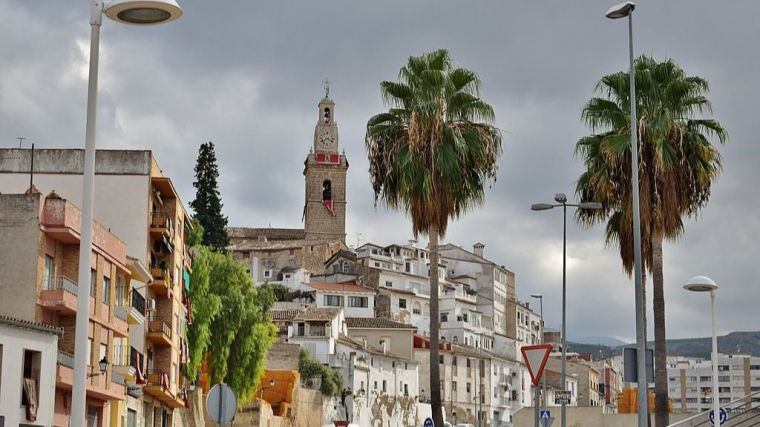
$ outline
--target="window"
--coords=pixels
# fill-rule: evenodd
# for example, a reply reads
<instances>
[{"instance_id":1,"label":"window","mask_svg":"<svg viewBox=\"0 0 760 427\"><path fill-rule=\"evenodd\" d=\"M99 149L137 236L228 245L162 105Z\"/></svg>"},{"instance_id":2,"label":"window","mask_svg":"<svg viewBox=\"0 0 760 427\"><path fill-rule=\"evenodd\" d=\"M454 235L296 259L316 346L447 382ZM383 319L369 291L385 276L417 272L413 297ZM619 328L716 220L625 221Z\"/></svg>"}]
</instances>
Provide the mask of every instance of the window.
<instances>
[{"instance_id":1,"label":"window","mask_svg":"<svg viewBox=\"0 0 760 427\"><path fill-rule=\"evenodd\" d=\"M458 342L458 336L455 335L453 338L453 342L456 343Z\"/></svg>"},{"instance_id":2,"label":"window","mask_svg":"<svg viewBox=\"0 0 760 427\"><path fill-rule=\"evenodd\" d=\"M444 364L444 355L439 355L439 364Z\"/></svg>"},{"instance_id":3,"label":"window","mask_svg":"<svg viewBox=\"0 0 760 427\"><path fill-rule=\"evenodd\" d=\"M97 277L95 269L91 269L90 280L90 296L94 298L95 298L97 294L96 291L96 277Z\"/></svg>"},{"instance_id":4,"label":"window","mask_svg":"<svg viewBox=\"0 0 760 427\"><path fill-rule=\"evenodd\" d=\"M409 261L405 262L405 271L406 273L410 273L411 271L411 266Z\"/></svg>"},{"instance_id":5,"label":"window","mask_svg":"<svg viewBox=\"0 0 760 427\"><path fill-rule=\"evenodd\" d=\"M45 261L45 265L44 280L45 289L54 289L54 260L52 256L46 255Z\"/></svg>"},{"instance_id":6,"label":"window","mask_svg":"<svg viewBox=\"0 0 760 427\"><path fill-rule=\"evenodd\" d=\"M22 390L21 397L21 402L22 406L28 406L32 403L35 407L39 407L39 391L41 363L41 352L29 350L24 350L23 371L23 378L21 386Z\"/></svg>"},{"instance_id":7,"label":"window","mask_svg":"<svg viewBox=\"0 0 760 427\"><path fill-rule=\"evenodd\" d=\"M124 276L118 275L117 277L116 292L116 300L115 304L118 306L126 305L127 299L127 295L125 287L125 283Z\"/></svg>"},{"instance_id":8,"label":"window","mask_svg":"<svg viewBox=\"0 0 760 427\"><path fill-rule=\"evenodd\" d=\"M404 309L408 308L407 307L407 303L406 299L399 299L399 308Z\"/></svg>"},{"instance_id":9,"label":"window","mask_svg":"<svg viewBox=\"0 0 760 427\"><path fill-rule=\"evenodd\" d=\"M111 285L110 287L111 282L110 278L104 276L103 280L102 293L102 298L104 303L109 304L110 300L111 292Z\"/></svg>"},{"instance_id":10,"label":"window","mask_svg":"<svg viewBox=\"0 0 760 427\"><path fill-rule=\"evenodd\" d=\"M323 183L323 201L330 201L332 200L331 193L331 181L326 179Z\"/></svg>"},{"instance_id":11,"label":"window","mask_svg":"<svg viewBox=\"0 0 760 427\"><path fill-rule=\"evenodd\" d=\"M267 278L271 277L271 272L272 274L271 270L265 270L264 273L264 277Z\"/></svg>"},{"instance_id":12,"label":"window","mask_svg":"<svg viewBox=\"0 0 760 427\"><path fill-rule=\"evenodd\" d=\"M387 390L387 384L386 380L383 380L382 383L382 392L386 392Z\"/></svg>"},{"instance_id":13,"label":"window","mask_svg":"<svg viewBox=\"0 0 760 427\"><path fill-rule=\"evenodd\" d=\"M466 383L466 392L469 393L471 392L471 383L467 382L469 383Z\"/></svg>"},{"instance_id":14,"label":"window","mask_svg":"<svg viewBox=\"0 0 760 427\"><path fill-rule=\"evenodd\" d=\"M378 386L378 385L377 381L374 381L374 390L377 390Z\"/></svg>"},{"instance_id":15,"label":"window","mask_svg":"<svg viewBox=\"0 0 760 427\"><path fill-rule=\"evenodd\" d=\"M386 280L385 282L385 286L388 287L393 287L393 282L389 280Z\"/></svg>"},{"instance_id":16,"label":"window","mask_svg":"<svg viewBox=\"0 0 760 427\"><path fill-rule=\"evenodd\" d=\"M342 300L341 296L335 295L325 295L324 298L324 305L327 306L342 306Z\"/></svg>"},{"instance_id":17,"label":"window","mask_svg":"<svg viewBox=\"0 0 760 427\"><path fill-rule=\"evenodd\" d=\"M456 381L452 381L452 392L456 392L457 388L457 383Z\"/></svg>"},{"instance_id":18,"label":"window","mask_svg":"<svg viewBox=\"0 0 760 427\"><path fill-rule=\"evenodd\" d=\"M87 357L87 365L90 366L91 364L91 354L93 346L93 340L92 338L88 338Z\"/></svg>"},{"instance_id":19,"label":"window","mask_svg":"<svg viewBox=\"0 0 760 427\"><path fill-rule=\"evenodd\" d=\"M448 312L443 312L441 313L440 314L440 321L443 322L447 322L448 320Z\"/></svg>"},{"instance_id":20,"label":"window","mask_svg":"<svg viewBox=\"0 0 760 427\"><path fill-rule=\"evenodd\" d=\"M304 336L305 334L305 323L298 323L297 326L297 335L300 336Z\"/></svg>"},{"instance_id":21,"label":"window","mask_svg":"<svg viewBox=\"0 0 760 427\"><path fill-rule=\"evenodd\" d=\"M469 368L471 367L471 360L472 359L468 358L466 360L466 367Z\"/></svg>"},{"instance_id":22,"label":"window","mask_svg":"<svg viewBox=\"0 0 760 427\"><path fill-rule=\"evenodd\" d=\"M380 267L380 263L378 262L374 262L374 266L379 268Z\"/></svg>"},{"instance_id":23,"label":"window","mask_svg":"<svg viewBox=\"0 0 760 427\"><path fill-rule=\"evenodd\" d=\"M341 263L341 269L343 273L348 273L349 271L349 266L348 262L345 262L345 261Z\"/></svg>"},{"instance_id":24,"label":"window","mask_svg":"<svg viewBox=\"0 0 760 427\"><path fill-rule=\"evenodd\" d=\"M368 306L368 297L363 297L349 296L348 299L348 306L351 307L356 307L367 308Z\"/></svg>"}]
</instances>

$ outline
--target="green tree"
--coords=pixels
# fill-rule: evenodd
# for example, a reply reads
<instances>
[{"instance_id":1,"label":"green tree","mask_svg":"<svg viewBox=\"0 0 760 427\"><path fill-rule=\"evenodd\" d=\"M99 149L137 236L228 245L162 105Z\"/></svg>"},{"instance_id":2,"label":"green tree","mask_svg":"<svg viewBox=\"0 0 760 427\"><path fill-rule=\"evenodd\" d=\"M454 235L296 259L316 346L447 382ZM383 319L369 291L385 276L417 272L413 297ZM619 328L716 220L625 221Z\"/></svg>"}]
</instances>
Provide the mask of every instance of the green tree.
<instances>
[{"instance_id":1,"label":"green tree","mask_svg":"<svg viewBox=\"0 0 760 427\"><path fill-rule=\"evenodd\" d=\"M443 49L409 58L407 64L400 69L398 82L383 81L380 85L382 95L389 110L374 116L368 120L365 140L370 166L370 177L376 201L381 200L390 208L401 209L411 217L413 234L430 236L430 267L439 264L438 240L445 236L449 220L457 218L484 201L484 186L486 182L495 179L501 150L501 132L493 126L494 114L492 107L479 98L480 80L474 72L463 68L455 68L447 51ZM429 268L431 286L430 311L431 350L430 355L430 386L433 418L436 425L443 425L438 357L439 343L438 268Z\"/></svg>"},{"instance_id":2,"label":"green tree","mask_svg":"<svg viewBox=\"0 0 760 427\"><path fill-rule=\"evenodd\" d=\"M213 142L208 142L200 145L195 171L196 180L193 184L196 189L196 198L189 204L195 213L194 218L204 227L203 244L208 246L218 251L223 250L228 246L228 237L226 231L228 220L222 213L222 204L217 181L219 174Z\"/></svg>"},{"instance_id":3,"label":"green tree","mask_svg":"<svg viewBox=\"0 0 760 427\"><path fill-rule=\"evenodd\" d=\"M643 268L652 273L655 357L655 420L657 426L666 426L669 420L667 387L665 313L662 244L664 239L675 240L684 232L682 218L695 216L709 201L711 185L721 170L720 154L709 138L716 138L722 145L727 139L727 132L718 121L702 117L711 113L711 104L705 95L709 92L708 83L700 77L688 76L672 59L659 62L650 57L642 56L635 61L636 100L639 154L640 208ZM633 245L630 131L630 89L628 73L619 72L602 77L596 87L599 97L592 98L585 107L581 116L594 133L577 141L575 154L582 158L586 169L578 180L576 190L581 200L601 202L606 209L600 211L578 210L577 219L584 225L607 222L606 234L607 242L618 244L624 270L630 275L633 269Z\"/></svg>"},{"instance_id":4,"label":"green tree","mask_svg":"<svg viewBox=\"0 0 760 427\"><path fill-rule=\"evenodd\" d=\"M235 391L240 405L245 404L253 398L255 389L263 373L266 354L276 338L277 330L267 314L274 301L274 293L267 287L255 287L244 265L227 253L215 252L204 246L194 247L196 255L193 261L190 292L193 322L187 330L190 358L187 376L194 378L203 360L208 360L210 378L213 383L226 382Z\"/></svg>"}]
</instances>

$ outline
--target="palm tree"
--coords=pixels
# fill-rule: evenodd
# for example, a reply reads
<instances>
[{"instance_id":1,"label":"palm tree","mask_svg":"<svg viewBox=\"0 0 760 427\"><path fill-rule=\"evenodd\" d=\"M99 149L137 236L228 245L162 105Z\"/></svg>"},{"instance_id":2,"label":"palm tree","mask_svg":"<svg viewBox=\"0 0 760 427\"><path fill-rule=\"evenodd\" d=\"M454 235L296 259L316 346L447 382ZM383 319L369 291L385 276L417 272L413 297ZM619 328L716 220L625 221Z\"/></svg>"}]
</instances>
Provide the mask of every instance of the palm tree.
<instances>
[{"instance_id":1,"label":"palm tree","mask_svg":"<svg viewBox=\"0 0 760 427\"><path fill-rule=\"evenodd\" d=\"M494 114L492 107L479 98L480 80L474 72L453 66L448 51L441 49L415 57L410 57L406 65L401 68L398 82L383 81L380 85L383 98L389 110L369 118L365 140L370 165L369 170L376 203L380 200L388 207L405 211L411 217L413 235L429 235L430 267L430 379L431 402L435 425L443 425L438 354L439 332L438 269L439 262L438 241L445 236L449 220L457 218L484 201L484 186L487 181L495 180L501 148L501 132L493 126Z\"/></svg>"},{"instance_id":2,"label":"palm tree","mask_svg":"<svg viewBox=\"0 0 760 427\"><path fill-rule=\"evenodd\" d=\"M671 59L659 62L650 57L642 56L635 61L635 71L639 157L640 208L643 268L652 274L655 342L655 419L657 427L668 424L668 407L665 332L665 316L662 245L664 239L675 240L684 232L683 217L694 217L709 201L711 185L721 171L721 158L715 146L711 144L709 138L717 138L722 145L727 139L727 132L718 121L702 117L712 113L710 101L705 96L709 90L708 82L699 77L689 76ZM581 116L594 133L577 141L575 153L583 159L586 169L577 182L576 192L581 199L602 202L606 209L600 211L579 210L577 216L579 222L586 225L607 222L606 236L608 243L618 243L624 270L630 275L633 269L633 246L631 174L629 73L620 72L604 76L597 84L596 91L601 95L591 99L584 108Z\"/></svg>"}]
</instances>

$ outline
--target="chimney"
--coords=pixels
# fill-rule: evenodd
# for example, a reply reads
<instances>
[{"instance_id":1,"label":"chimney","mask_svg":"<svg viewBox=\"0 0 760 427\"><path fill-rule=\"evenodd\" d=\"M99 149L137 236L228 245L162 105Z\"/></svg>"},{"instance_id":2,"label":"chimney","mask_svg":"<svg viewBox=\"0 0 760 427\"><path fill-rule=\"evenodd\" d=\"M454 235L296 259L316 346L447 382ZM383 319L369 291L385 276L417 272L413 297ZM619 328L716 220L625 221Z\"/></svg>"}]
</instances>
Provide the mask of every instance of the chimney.
<instances>
[{"instance_id":1,"label":"chimney","mask_svg":"<svg viewBox=\"0 0 760 427\"><path fill-rule=\"evenodd\" d=\"M474 254L480 257L484 257L484 249L485 245L479 242L473 245L474 250Z\"/></svg>"}]
</instances>

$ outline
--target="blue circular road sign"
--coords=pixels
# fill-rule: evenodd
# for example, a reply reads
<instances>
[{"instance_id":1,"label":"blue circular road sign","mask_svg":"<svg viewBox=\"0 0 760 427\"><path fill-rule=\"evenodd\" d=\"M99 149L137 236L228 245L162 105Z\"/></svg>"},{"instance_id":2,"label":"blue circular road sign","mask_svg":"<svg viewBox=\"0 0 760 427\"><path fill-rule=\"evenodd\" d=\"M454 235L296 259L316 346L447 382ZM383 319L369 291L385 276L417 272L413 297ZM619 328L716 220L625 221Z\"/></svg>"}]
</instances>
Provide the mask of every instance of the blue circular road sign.
<instances>
[{"instance_id":1,"label":"blue circular road sign","mask_svg":"<svg viewBox=\"0 0 760 427\"><path fill-rule=\"evenodd\" d=\"M720 408L719 416L720 418L720 425L724 424L727 420L728 416L726 411L724 408ZM714 414L714 410L709 411L709 420L712 425L715 425Z\"/></svg>"},{"instance_id":2,"label":"blue circular road sign","mask_svg":"<svg viewBox=\"0 0 760 427\"><path fill-rule=\"evenodd\" d=\"M429 418L426 418L423 424L423 427L434 427L434 423L432 419L433 418L427 417Z\"/></svg>"}]
</instances>

